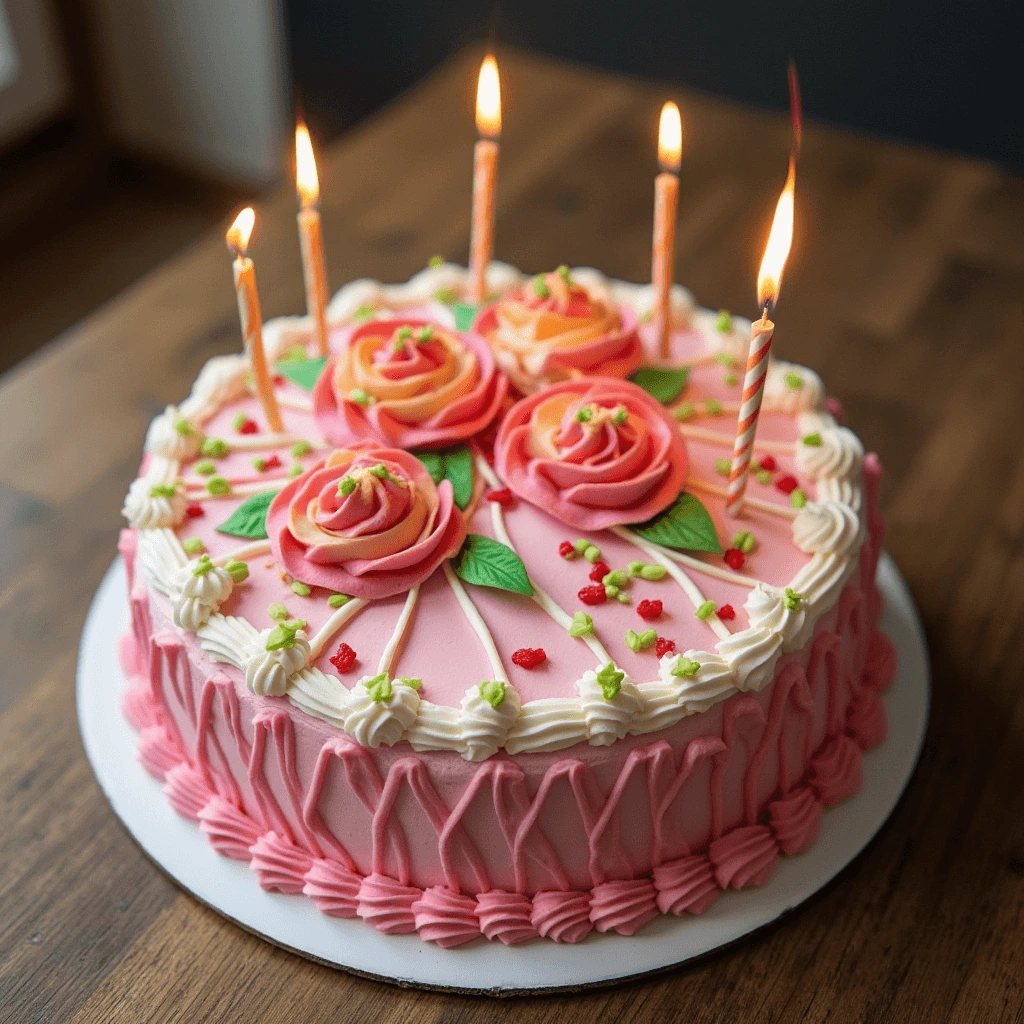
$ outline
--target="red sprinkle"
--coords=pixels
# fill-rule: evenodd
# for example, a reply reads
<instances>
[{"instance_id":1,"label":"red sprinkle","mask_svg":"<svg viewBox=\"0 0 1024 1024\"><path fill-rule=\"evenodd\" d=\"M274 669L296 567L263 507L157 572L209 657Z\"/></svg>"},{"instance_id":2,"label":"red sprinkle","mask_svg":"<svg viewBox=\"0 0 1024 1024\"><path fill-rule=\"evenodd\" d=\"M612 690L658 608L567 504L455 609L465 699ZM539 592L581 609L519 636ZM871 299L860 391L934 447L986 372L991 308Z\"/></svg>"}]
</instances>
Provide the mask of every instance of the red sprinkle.
<instances>
[{"instance_id":1,"label":"red sprinkle","mask_svg":"<svg viewBox=\"0 0 1024 1024\"><path fill-rule=\"evenodd\" d=\"M263 472L281 467L282 463L278 455L275 454L265 460L263 464Z\"/></svg>"},{"instance_id":2,"label":"red sprinkle","mask_svg":"<svg viewBox=\"0 0 1024 1024\"><path fill-rule=\"evenodd\" d=\"M196 518L204 516L205 512L202 505L198 503L192 503L187 506L186 511L188 518Z\"/></svg>"},{"instance_id":3,"label":"red sprinkle","mask_svg":"<svg viewBox=\"0 0 1024 1024\"><path fill-rule=\"evenodd\" d=\"M593 567L589 574L589 579L599 584L610 571L610 567L602 560L597 561L599 562L594 563Z\"/></svg>"},{"instance_id":4,"label":"red sprinkle","mask_svg":"<svg viewBox=\"0 0 1024 1024\"><path fill-rule=\"evenodd\" d=\"M765 455L760 458L759 465L761 469L769 472L773 472L778 468L776 459L770 455Z\"/></svg>"},{"instance_id":5,"label":"red sprinkle","mask_svg":"<svg viewBox=\"0 0 1024 1024\"><path fill-rule=\"evenodd\" d=\"M675 653L676 649L676 645L675 641L667 638L657 637L655 647L656 656L660 658L668 654Z\"/></svg>"},{"instance_id":6,"label":"red sprinkle","mask_svg":"<svg viewBox=\"0 0 1024 1024\"><path fill-rule=\"evenodd\" d=\"M544 649L539 649L522 648L514 652L511 656L513 663L525 669L532 669L544 662L547 657Z\"/></svg>"},{"instance_id":7,"label":"red sprinkle","mask_svg":"<svg viewBox=\"0 0 1024 1024\"><path fill-rule=\"evenodd\" d=\"M574 552L573 545L568 541L563 541L559 546L558 550L561 557L566 558L571 556Z\"/></svg>"},{"instance_id":8,"label":"red sprinkle","mask_svg":"<svg viewBox=\"0 0 1024 1024\"><path fill-rule=\"evenodd\" d=\"M272 379L273 383L276 385L282 385L286 382L284 376L279 374L275 374Z\"/></svg>"},{"instance_id":9,"label":"red sprinkle","mask_svg":"<svg viewBox=\"0 0 1024 1024\"><path fill-rule=\"evenodd\" d=\"M723 558L726 564L733 570L738 572L743 568L745 560L745 555L739 548L730 548L725 551Z\"/></svg>"},{"instance_id":10,"label":"red sprinkle","mask_svg":"<svg viewBox=\"0 0 1024 1024\"><path fill-rule=\"evenodd\" d=\"M663 610L663 602L659 599L644 599L638 603L636 610L639 616L647 621L652 621L659 618L662 614Z\"/></svg>"},{"instance_id":11,"label":"red sprinkle","mask_svg":"<svg viewBox=\"0 0 1024 1024\"><path fill-rule=\"evenodd\" d=\"M606 594L604 586L600 584L594 584L582 588L578 593L579 600L585 604L590 605L596 605L603 604L606 600Z\"/></svg>"},{"instance_id":12,"label":"red sprinkle","mask_svg":"<svg viewBox=\"0 0 1024 1024\"><path fill-rule=\"evenodd\" d=\"M793 475L786 475L777 479L775 483L776 488L784 493L789 494L798 487L798 481Z\"/></svg>"},{"instance_id":13,"label":"red sprinkle","mask_svg":"<svg viewBox=\"0 0 1024 1024\"><path fill-rule=\"evenodd\" d=\"M257 422L251 419L246 419L238 429L238 433L243 434L253 434L258 433L259 429Z\"/></svg>"},{"instance_id":14,"label":"red sprinkle","mask_svg":"<svg viewBox=\"0 0 1024 1024\"><path fill-rule=\"evenodd\" d=\"M357 655L354 649L345 643L341 643L336 653L329 660L337 669L341 673L346 673L351 670L357 659Z\"/></svg>"},{"instance_id":15,"label":"red sprinkle","mask_svg":"<svg viewBox=\"0 0 1024 1024\"><path fill-rule=\"evenodd\" d=\"M510 488L506 488L491 490L486 495L487 501L495 502L505 507L510 507L513 503L513 495Z\"/></svg>"},{"instance_id":16,"label":"red sprinkle","mask_svg":"<svg viewBox=\"0 0 1024 1024\"><path fill-rule=\"evenodd\" d=\"M717 609L717 615L720 620L729 621L735 619L736 615L735 609L729 604L725 604Z\"/></svg>"}]
</instances>

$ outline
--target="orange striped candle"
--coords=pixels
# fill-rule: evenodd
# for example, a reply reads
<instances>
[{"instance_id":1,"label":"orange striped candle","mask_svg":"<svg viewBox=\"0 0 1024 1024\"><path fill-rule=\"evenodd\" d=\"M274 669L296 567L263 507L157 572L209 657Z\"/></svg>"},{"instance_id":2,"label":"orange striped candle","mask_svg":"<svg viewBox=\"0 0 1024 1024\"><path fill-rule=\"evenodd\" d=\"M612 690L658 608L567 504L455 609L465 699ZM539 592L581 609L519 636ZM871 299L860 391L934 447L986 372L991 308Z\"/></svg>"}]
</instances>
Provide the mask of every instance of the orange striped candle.
<instances>
[{"instance_id":1,"label":"orange striped candle","mask_svg":"<svg viewBox=\"0 0 1024 1024\"><path fill-rule=\"evenodd\" d=\"M488 54L482 63L479 75L476 106L476 123L480 137L474 150L473 196L470 247L470 302L479 305L486 298L486 273L493 253L495 184L499 151L498 140L501 130L500 83L496 61L492 54Z\"/></svg>"},{"instance_id":2,"label":"orange striped candle","mask_svg":"<svg viewBox=\"0 0 1024 1024\"><path fill-rule=\"evenodd\" d=\"M297 217L308 315L312 318L318 353L322 357L328 354L326 315L327 287L320 214L318 209L319 193L318 175L310 137L305 124L300 123L296 129L296 186L302 208Z\"/></svg>"},{"instance_id":3,"label":"orange striped candle","mask_svg":"<svg viewBox=\"0 0 1024 1024\"><path fill-rule=\"evenodd\" d=\"M652 250L653 318L659 355L664 359L669 358L671 323L670 292L673 278L674 252L679 186L678 171L680 166L682 145L680 112L677 105L671 101L664 104L660 117L658 147L659 164L661 169L655 180L655 200Z\"/></svg>"}]
</instances>

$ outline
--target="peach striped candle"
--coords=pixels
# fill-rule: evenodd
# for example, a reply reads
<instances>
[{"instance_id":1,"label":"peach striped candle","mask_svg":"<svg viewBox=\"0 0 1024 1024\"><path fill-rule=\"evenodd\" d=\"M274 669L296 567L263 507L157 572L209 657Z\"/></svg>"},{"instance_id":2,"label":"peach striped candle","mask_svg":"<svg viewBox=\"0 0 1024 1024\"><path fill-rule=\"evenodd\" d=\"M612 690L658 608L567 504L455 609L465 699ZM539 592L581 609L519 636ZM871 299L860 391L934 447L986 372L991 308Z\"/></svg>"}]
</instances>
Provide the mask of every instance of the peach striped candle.
<instances>
[{"instance_id":1,"label":"peach striped candle","mask_svg":"<svg viewBox=\"0 0 1024 1024\"><path fill-rule=\"evenodd\" d=\"M661 169L655 180L654 226L652 248L653 319L659 355L664 359L669 358L671 323L670 295L673 276L675 233L677 216L679 185L678 172L681 161L681 121L678 106L671 101L664 104L660 117L658 147L659 162Z\"/></svg>"},{"instance_id":2,"label":"peach striped candle","mask_svg":"<svg viewBox=\"0 0 1024 1024\"><path fill-rule=\"evenodd\" d=\"M470 251L470 302L479 305L486 298L486 274L493 252L495 187L499 148L497 140L501 131L500 83L496 61L493 55L488 54L482 63L478 81L476 109L476 123L480 137L474 150L473 194Z\"/></svg>"},{"instance_id":3,"label":"peach striped candle","mask_svg":"<svg viewBox=\"0 0 1024 1024\"><path fill-rule=\"evenodd\" d=\"M310 137L306 126L300 122L296 129L296 186L302 207L297 217L308 315L312 318L318 354L325 357L328 353L328 344L326 319L327 287L323 248L321 220L318 208L319 194L318 175Z\"/></svg>"}]
</instances>

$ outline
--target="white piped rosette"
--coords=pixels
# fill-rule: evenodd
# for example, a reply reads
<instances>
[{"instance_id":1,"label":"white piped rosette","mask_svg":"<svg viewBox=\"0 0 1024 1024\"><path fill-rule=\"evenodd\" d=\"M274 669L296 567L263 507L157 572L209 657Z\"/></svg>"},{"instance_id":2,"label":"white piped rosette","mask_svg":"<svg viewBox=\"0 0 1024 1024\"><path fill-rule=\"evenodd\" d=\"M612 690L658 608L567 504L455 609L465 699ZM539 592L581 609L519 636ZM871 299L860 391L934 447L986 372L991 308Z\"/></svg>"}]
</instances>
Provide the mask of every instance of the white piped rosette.
<instances>
[{"instance_id":1,"label":"white piped rosette","mask_svg":"<svg viewBox=\"0 0 1024 1024\"><path fill-rule=\"evenodd\" d=\"M164 474L147 474L131 483L122 512L132 528L139 530L148 530L177 526L184 519L187 501L183 488L164 478Z\"/></svg>"},{"instance_id":2,"label":"white piped rosette","mask_svg":"<svg viewBox=\"0 0 1024 1024\"><path fill-rule=\"evenodd\" d=\"M372 691L374 682L378 677L364 676L346 696L344 706L344 729L359 744L366 747L392 746L399 741L416 720L420 702L419 694L416 689L397 679L389 682L391 694L389 699L378 699Z\"/></svg>"},{"instance_id":3,"label":"white piped rosette","mask_svg":"<svg viewBox=\"0 0 1024 1024\"><path fill-rule=\"evenodd\" d=\"M309 641L304 631L300 629L296 632L292 646L270 651L265 646L272 632L268 629L263 631L260 636L264 649L251 655L245 665L246 684L252 693L263 696L283 696L287 689L289 678L306 666L310 652Z\"/></svg>"},{"instance_id":4,"label":"white piped rosette","mask_svg":"<svg viewBox=\"0 0 1024 1024\"><path fill-rule=\"evenodd\" d=\"M623 673L617 693L609 699L598 680L598 672L589 669L576 683L585 719L588 743L595 746L607 746L622 738L628 733L631 723L641 707L640 693L633 681Z\"/></svg>"},{"instance_id":5,"label":"white piped rosette","mask_svg":"<svg viewBox=\"0 0 1024 1024\"><path fill-rule=\"evenodd\" d=\"M189 422L174 405L170 405L152 421L146 435L145 446L146 451L179 463L194 458L199 452L203 435Z\"/></svg>"},{"instance_id":6,"label":"white piped rosette","mask_svg":"<svg viewBox=\"0 0 1024 1024\"><path fill-rule=\"evenodd\" d=\"M172 615L175 626L193 633L207 622L212 614L231 596L234 585L231 575L223 568L214 565L205 572L196 573L199 562L198 558L179 568L172 578Z\"/></svg>"},{"instance_id":7,"label":"white piped rosette","mask_svg":"<svg viewBox=\"0 0 1024 1024\"><path fill-rule=\"evenodd\" d=\"M460 706L460 729L463 748L462 755L468 761L482 761L496 753L504 744L509 731L520 714L521 704L517 691L508 683L503 681L501 699L496 705L482 695L480 685L470 687L462 699Z\"/></svg>"},{"instance_id":8,"label":"white piped rosette","mask_svg":"<svg viewBox=\"0 0 1024 1024\"><path fill-rule=\"evenodd\" d=\"M736 676L729 662L717 653L689 650L681 655L671 654L663 656L659 665L659 676L664 685L671 688L675 703L682 706L688 715L702 713L736 689ZM683 674L678 671L680 664L696 662L699 667L693 674Z\"/></svg>"}]
</instances>

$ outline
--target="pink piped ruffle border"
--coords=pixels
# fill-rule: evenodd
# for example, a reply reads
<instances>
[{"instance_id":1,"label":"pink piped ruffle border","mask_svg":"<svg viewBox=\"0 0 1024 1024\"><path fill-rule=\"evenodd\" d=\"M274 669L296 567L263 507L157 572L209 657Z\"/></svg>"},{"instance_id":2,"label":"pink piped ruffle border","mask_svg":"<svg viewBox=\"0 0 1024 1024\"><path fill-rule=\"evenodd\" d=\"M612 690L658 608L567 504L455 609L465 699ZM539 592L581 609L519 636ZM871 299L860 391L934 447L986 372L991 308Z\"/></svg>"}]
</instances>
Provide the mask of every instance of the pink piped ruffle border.
<instances>
[{"instance_id":1,"label":"pink piped ruffle border","mask_svg":"<svg viewBox=\"0 0 1024 1024\"><path fill-rule=\"evenodd\" d=\"M473 897L439 886L421 889L380 874L361 876L331 858L318 858L275 831L266 831L213 787L212 780L189 762L183 750L160 723L160 714L141 688L131 686L122 700L126 718L139 729L138 758L147 771L162 783L170 803L179 815L197 822L218 854L248 862L262 889L309 896L321 912L330 916L362 919L386 934L418 933L420 938L451 949L482 938L512 946L539 937L562 943L579 943L593 930L631 936L660 914L701 915L726 888L741 889L764 884L774 871L780 855L791 856L808 849L819 834L823 810L855 794L863 784L862 751L880 743L886 734L886 715L878 692L892 682L896 669L895 652L887 637L875 630L861 688L848 709L844 732L825 739L800 783L768 803L761 824L737 826L709 844L708 850L659 864L649 877L603 882L590 891L542 891L531 896L494 890Z\"/></svg>"}]
</instances>

